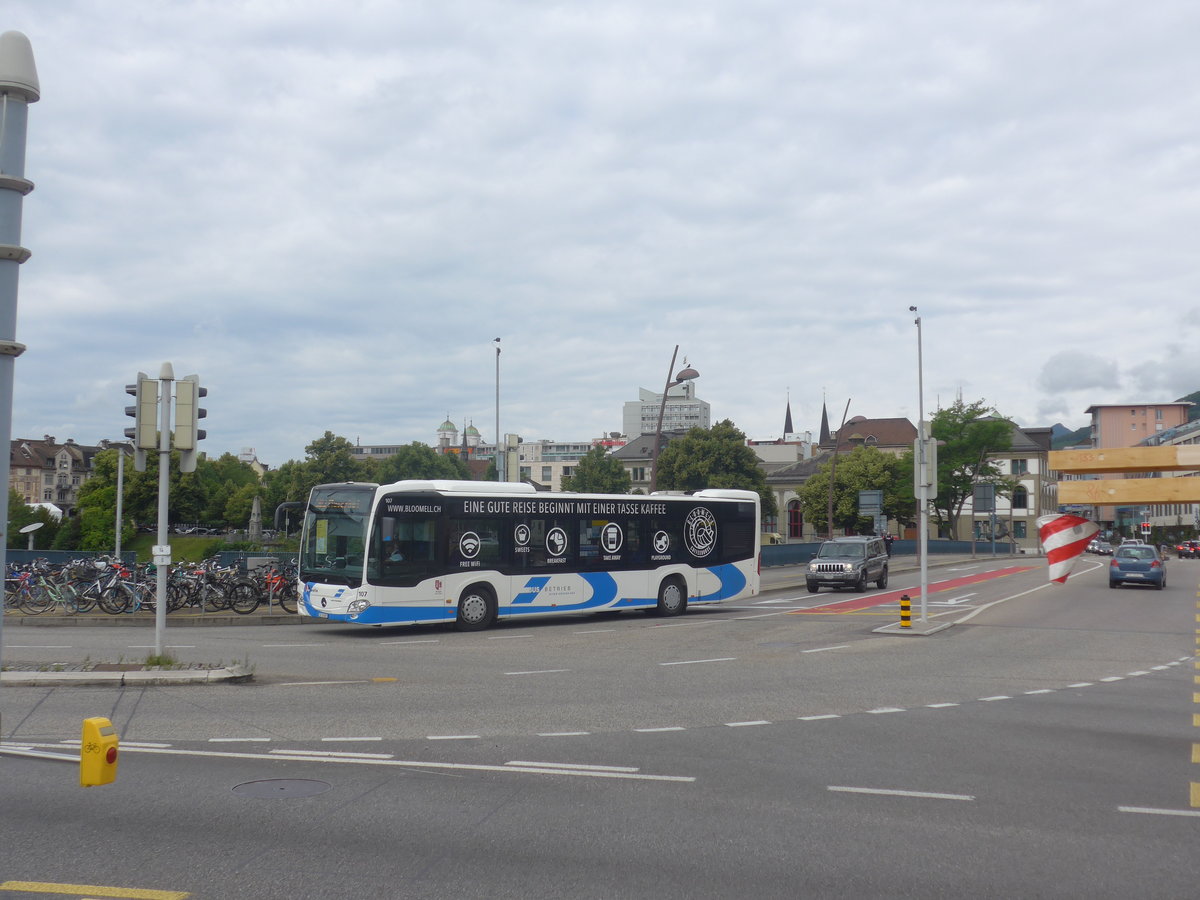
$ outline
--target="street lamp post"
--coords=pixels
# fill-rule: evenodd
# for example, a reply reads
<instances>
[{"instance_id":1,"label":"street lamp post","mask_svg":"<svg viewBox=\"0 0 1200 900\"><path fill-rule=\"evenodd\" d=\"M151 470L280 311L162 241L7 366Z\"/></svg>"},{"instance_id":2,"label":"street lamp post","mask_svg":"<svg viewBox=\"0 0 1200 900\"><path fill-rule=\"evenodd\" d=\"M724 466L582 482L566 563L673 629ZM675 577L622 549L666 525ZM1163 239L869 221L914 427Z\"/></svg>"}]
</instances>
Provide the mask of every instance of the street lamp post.
<instances>
[{"instance_id":1,"label":"street lamp post","mask_svg":"<svg viewBox=\"0 0 1200 900\"><path fill-rule=\"evenodd\" d=\"M654 443L652 448L651 463L650 493L653 493L657 488L658 462L662 437L662 427L668 393L670 389L698 377L699 373L685 363L684 368L674 376L674 380L671 380L679 347L676 344L668 371L667 382L664 388L657 420Z\"/></svg>"},{"instance_id":2,"label":"street lamp post","mask_svg":"<svg viewBox=\"0 0 1200 900\"><path fill-rule=\"evenodd\" d=\"M928 568L927 567L928 545L928 516L929 486L928 456L930 437L924 417L923 394L922 322L918 314L913 322L917 326L918 346L918 402L919 414L916 465L917 469L918 539L920 582L920 622L927 623ZM908 311L917 313L917 306L910 306Z\"/></svg>"}]
</instances>

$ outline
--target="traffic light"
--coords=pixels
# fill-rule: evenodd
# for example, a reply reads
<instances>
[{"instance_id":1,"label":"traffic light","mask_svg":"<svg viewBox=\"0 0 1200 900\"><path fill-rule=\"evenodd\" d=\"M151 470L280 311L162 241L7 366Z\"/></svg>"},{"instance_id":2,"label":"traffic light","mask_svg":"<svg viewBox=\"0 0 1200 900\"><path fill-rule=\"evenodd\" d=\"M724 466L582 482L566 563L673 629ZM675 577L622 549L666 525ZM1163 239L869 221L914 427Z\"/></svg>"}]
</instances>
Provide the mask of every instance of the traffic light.
<instances>
[{"instance_id":1,"label":"traffic light","mask_svg":"<svg viewBox=\"0 0 1200 900\"><path fill-rule=\"evenodd\" d=\"M146 451L157 449L158 435L157 408L159 387L159 382L140 371L135 384L126 385L125 392L135 397L135 405L125 407L125 415L135 418L135 426L124 430L125 436L133 441L135 452L135 468L139 471L146 471Z\"/></svg>"},{"instance_id":2,"label":"traffic light","mask_svg":"<svg viewBox=\"0 0 1200 900\"><path fill-rule=\"evenodd\" d=\"M180 451L180 471L186 473L194 472L196 468L197 448L198 441L206 438L206 431L198 427L198 420L207 417L207 410L198 406L199 400L207 395L207 388L200 386L198 374L185 377L176 382L176 408L174 446Z\"/></svg>"},{"instance_id":3,"label":"traffic light","mask_svg":"<svg viewBox=\"0 0 1200 900\"><path fill-rule=\"evenodd\" d=\"M88 787L112 783L117 776L119 738L110 720L103 717L91 717L83 720L80 753L80 784L84 787Z\"/></svg>"}]
</instances>

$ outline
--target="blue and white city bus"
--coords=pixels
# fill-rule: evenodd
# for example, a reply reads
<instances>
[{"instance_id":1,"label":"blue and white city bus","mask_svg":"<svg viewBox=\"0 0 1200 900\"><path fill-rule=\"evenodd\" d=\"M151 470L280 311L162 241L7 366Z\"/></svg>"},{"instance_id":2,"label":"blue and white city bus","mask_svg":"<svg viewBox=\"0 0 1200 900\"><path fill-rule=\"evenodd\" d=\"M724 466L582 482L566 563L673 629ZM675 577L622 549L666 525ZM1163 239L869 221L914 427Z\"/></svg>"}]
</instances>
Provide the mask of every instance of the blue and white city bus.
<instances>
[{"instance_id":1,"label":"blue and white city bus","mask_svg":"<svg viewBox=\"0 0 1200 900\"><path fill-rule=\"evenodd\" d=\"M327 484L313 487L306 510L299 557L300 613L346 623L380 625L455 622L462 630L483 630L499 618L634 609L656 610L665 616L681 615L688 606L748 598L759 593L759 496L753 491L707 489L692 494L610 495L539 492L527 484L412 480L383 485L360 483Z\"/></svg>"}]
</instances>

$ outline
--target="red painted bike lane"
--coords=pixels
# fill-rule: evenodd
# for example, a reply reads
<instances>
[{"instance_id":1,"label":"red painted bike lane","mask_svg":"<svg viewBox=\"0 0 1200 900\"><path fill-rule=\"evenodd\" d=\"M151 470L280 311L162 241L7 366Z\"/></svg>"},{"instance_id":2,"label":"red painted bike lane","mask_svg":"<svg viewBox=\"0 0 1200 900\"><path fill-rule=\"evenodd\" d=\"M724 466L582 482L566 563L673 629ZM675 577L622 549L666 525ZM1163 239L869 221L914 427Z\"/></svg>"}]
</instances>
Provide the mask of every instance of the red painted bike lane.
<instances>
[{"instance_id":1,"label":"red painted bike lane","mask_svg":"<svg viewBox=\"0 0 1200 900\"><path fill-rule=\"evenodd\" d=\"M847 613L898 602L902 595L908 594L915 604L920 598L919 588L910 588L883 592L831 603L822 606L791 611L789 614L828 614ZM1007 568L930 583L928 587L930 594L956 589L973 584L1033 570L1037 566L1013 566Z\"/></svg>"}]
</instances>

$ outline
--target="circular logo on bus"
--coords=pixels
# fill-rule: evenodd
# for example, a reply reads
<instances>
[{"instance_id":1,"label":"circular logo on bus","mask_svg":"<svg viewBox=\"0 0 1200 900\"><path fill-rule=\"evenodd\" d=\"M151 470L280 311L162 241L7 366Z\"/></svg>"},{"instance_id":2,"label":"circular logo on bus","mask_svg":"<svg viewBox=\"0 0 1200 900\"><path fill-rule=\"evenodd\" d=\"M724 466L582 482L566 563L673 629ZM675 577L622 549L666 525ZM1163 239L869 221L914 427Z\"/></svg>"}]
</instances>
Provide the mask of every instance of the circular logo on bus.
<instances>
[{"instance_id":1,"label":"circular logo on bus","mask_svg":"<svg viewBox=\"0 0 1200 900\"><path fill-rule=\"evenodd\" d=\"M546 548L550 555L556 557L561 556L565 553L567 546L567 536L563 528L555 527L548 532L546 538Z\"/></svg>"},{"instance_id":2,"label":"circular logo on bus","mask_svg":"<svg viewBox=\"0 0 1200 900\"><path fill-rule=\"evenodd\" d=\"M653 546L656 553L661 554L667 553L670 548L670 539L669 534L665 531L660 530L656 532L653 538Z\"/></svg>"},{"instance_id":3,"label":"circular logo on bus","mask_svg":"<svg viewBox=\"0 0 1200 900\"><path fill-rule=\"evenodd\" d=\"M530 540L530 530L528 526L522 523L516 526L514 533L514 540L518 546L527 546Z\"/></svg>"},{"instance_id":4,"label":"circular logo on bus","mask_svg":"<svg viewBox=\"0 0 1200 900\"><path fill-rule=\"evenodd\" d=\"M603 527L601 534L601 544L605 552L611 554L617 553L620 549L623 543L623 533L621 527L616 523L610 522Z\"/></svg>"},{"instance_id":5,"label":"circular logo on bus","mask_svg":"<svg viewBox=\"0 0 1200 900\"><path fill-rule=\"evenodd\" d=\"M459 547L460 555L464 558L471 559L478 555L481 545L480 537L475 532L465 532L460 536L459 543Z\"/></svg>"},{"instance_id":6,"label":"circular logo on bus","mask_svg":"<svg viewBox=\"0 0 1200 900\"><path fill-rule=\"evenodd\" d=\"M703 507L697 507L690 512L685 519L684 526L684 540L688 550L695 557L702 558L710 554L715 547L717 532L717 523L711 511Z\"/></svg>"}]
</instances>

